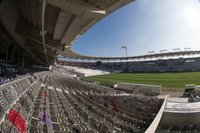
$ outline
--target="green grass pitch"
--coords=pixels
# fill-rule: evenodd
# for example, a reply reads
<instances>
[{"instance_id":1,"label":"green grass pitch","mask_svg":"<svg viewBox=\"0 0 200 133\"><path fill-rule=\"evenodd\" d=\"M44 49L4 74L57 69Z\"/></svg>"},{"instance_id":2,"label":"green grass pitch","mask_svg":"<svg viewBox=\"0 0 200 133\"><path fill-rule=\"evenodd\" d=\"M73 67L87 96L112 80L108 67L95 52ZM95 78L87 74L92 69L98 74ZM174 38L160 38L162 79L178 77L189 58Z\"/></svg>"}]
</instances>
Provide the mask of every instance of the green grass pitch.
<instances>
[{"instance_id":1,"label":"green grass pitch","mask_svg":"<svg viewBox=\"0 0 200 133\"><path fill-rule=\"evenodd\" d=\"M118 81L132 83L153 84L151 85L161 85L163 90L172 90L176 91L183 90L186 84L192 84L199 85L200 83L200 72L181 72L179 73L124 73L114 74L95 76L87 77L83 78L86 80L95 81L99 81L104 84L112 85Z\"/></svg>"}]
</instances>

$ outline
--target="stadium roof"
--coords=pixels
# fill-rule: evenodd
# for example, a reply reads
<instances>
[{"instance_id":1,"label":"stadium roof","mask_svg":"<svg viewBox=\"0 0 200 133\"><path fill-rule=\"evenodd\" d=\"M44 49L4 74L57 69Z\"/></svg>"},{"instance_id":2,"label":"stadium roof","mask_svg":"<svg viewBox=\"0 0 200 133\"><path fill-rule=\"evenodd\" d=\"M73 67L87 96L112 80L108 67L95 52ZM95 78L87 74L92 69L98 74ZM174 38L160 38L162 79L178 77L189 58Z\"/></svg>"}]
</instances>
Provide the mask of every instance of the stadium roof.
<instances>
[{"instance_id":1,"label":"stadium roof","mask_svg":"<svg viewBox=\"0 0 200 133\"><path fill-rule=\"evenodd\" d=\"M19 44L34 57L43 62L46 60L45 56L47 55L49 62L53 61L57 55L61 55L74 58L79 58L83 59L88 58L97 58L95 57L86 56L75 53L71 50L71 46L77 38L100 20L117 9L134 0L3 0L1 2L0 9L1 17L0 15L1 22L4 26L7 31L18 44ZM44 45L45 41L46 51Z\"/></svg>"},{"instance_id":2,"label":"stadium roof","mask_svg":"<svg viewBox=\"0 0 200 133\"><path fill-rule=\"evenodd\" d=\"M198 56L200 55L200 51L179 51L173 52L157 53L149 54L136 56L120 57L100 57L88 56L80 55L72 51L67 53L70 53L68 57L72 58L81 59L86 59L101 60L122 60L137 59L137 60L150 58L168 57L176 57L189 56L198 55Z\"/></svg>"}]
</instances>

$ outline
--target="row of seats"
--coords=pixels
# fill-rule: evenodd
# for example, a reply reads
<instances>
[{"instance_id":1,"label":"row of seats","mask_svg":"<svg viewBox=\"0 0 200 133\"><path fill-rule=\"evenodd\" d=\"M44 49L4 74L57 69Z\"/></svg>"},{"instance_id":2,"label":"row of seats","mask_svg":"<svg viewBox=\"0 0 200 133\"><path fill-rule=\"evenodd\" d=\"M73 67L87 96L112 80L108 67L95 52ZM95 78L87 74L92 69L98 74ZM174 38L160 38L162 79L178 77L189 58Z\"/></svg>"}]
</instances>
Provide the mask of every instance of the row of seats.
<instances>
[{"instance_id":1,"label":"row of seats","mask_svg":"<svg viewBox=\"0 0 200 133\"><path fill-rule=\"evenodd\" d=\"M91 123L90 128L97 131L101 130L103 132L113 132L111 131L120 132L134 132L141 133L145 131L149 126L155 117L161 106L163 102L163 100L148 97L136 96L135 95L129 96L114 95L115 91L110 88L92 84L70 78L55 78L56 76L50 78L57 81L57 83L50 83L49 85L55 88L61 88L68 100L72 102L79 113L87 122ZM113 102L115 102L117 110L113 111Z\"/></svg>"},{"instance_id":2,"label":"row of seats","mask_svg":"<svg viewBox=\"0 0 200 133\"><path fill-rule=\"evenodd\" d=\"M1 101L1 107L3 108L1 114L1 132L6 133L16 133L20 132L18 130L12 121L10 121L7 114L9 111L10 110L14 110L18 112L18 113L23 119L27 124L28 122L28 117L31 111L32 104L34 101L34 97L39 89L42 82L42 80L40 79L36 80L32 77L28 77L30 78L25 78L21 80L15 82L10 86L6 86L6 85L2 87L2 92L0 93Z\"/></svg>"},{"instance_id":3,"label":"row of seats","mask_svg":"<svg viewBox=\"0 0 200 133\"><path fill-rule=\"evenodd\" d=\"M66 116L67 119L68 117L69 126L72 130L74 132L83 132L81 133L85 132L86 133L93 132L93 130L89 127L88 126L89 124L83 120L82 116L79 114L76 108L76 106L73 101L69 99L70 98L64 95L62 90L59 88L61 87L60 83L56 80L54 80L54 85L58 85L54 87L57 88L56 91L57 96L55 97L58 97L60 102L61 102L62 108L63 106L63 111ZM54 96L55 96L55 92L53 91L51 92L54 92Z\"/></svg>"},{"instance_id":4,"label":"row of seats","mask_svg":"<svg viewBox=\"0 0 200 133\"><path fill-rule=\"evenodd\" d=\"M118 129L111 127L113 126L108 127L108 125L105 125L106 121L104 121L101 119L103 121L98 121L98 115L93 112L90 110L85 107L87 107L86 105L82 106L81 107L79 103L80 101L76 99L76 96L73 96L73 94L66 93L69 91L65 92L64 93L64 94L68 100L70 104L74 106L72 107L75 108L76 112L73 116L69 115L71 118L71 123L75 124L73 125L78 125L80 126L76 128L76 132L85 132L82 130L90 129L90 130L86 132L111 132L115 131L115 132L119 131ZM89 127L85 127L84 125L89 125ZM76 119L78 118L82 118L82 120ZM61 92L60 90L60 94L62 94ZM78 116L78 117L76 116L77 114ZM100 120L100 117L99 118ZM83 124L84 123L86 124Z\"/></svg>"},{"instance_id":5,"label":"row of seats","mask_svg":"<svg viewBox=\"0 0 200 133\"><path fill-rule=\"evenodd\" d=\"M19 66L17 66L13 64L11 64L7 62L4 59L0 58L0 85L3 84L10 82L22 77L23 76L33 73L37 72L46 71L49 69L46 67L37 66L27 67L26 68Z\"/></svg>"},{"instance_id":6,"label":"row of seats","mask_svg":"<svg viewBox=\"0 0 200 133\"><path fill-rule=\"evenodd\" d=\"M27 133L67 133L65 132L74 133L113 133L111 132L120 133L122 132L127 133L143 133L149 126L155 117L161 106L164 101L154 98L127 94L123 92L119 94L115 90L111 88L89 83L72 78L62 76L56 73L48 72L44 72L39 74L31 76L16 81L11 84L3 86L0 93L0 111L1 122L0 131L4 133L18 133L19 129L9 119L7 114L10 109L16 110L26 123L26 127ZM45 120L39 116L41 112L46 114L45 116L50 119L50 124L47 124Z\"/></svg>"},{"instance_id":7,"label":"row of seats","mask_svg":"<svg viewBox=\"0 0 200 133\"><path fill-rule=\"evenodd\" d=\"M98 70L97 68L97 70L82 68L82 67L68 66L62 66L64 67L66 71L72 72L76 72L85 74L85 76L92 76L97 75L108 74L111 72L104 70Z\"/></svg>"},{"instance_id":8,"label":"row of seats","mask_svg":"<svg viewBox=\"0 0 200 133\"><path fill-rule=\"evenodd\" d=\"M92 132L88 126L88 124L83 121L78 114L74 108L71 104L67 99L60 89L57 89L53 87L46 87L48 86L41 88L36 99L36 101L33 106L33 111L30 118L30 129L29 131L40 133L45 132L64 133L69 132L78 132L78 131L87 133ZM42 123L38 116L41 111L45 112L47 116L51 118L53 127L51 128L47 128L44 123ZM48 84L51 83L55 85L57 84L55 80L51 80L49 77ZM48 95L44 96L44 91L46 95L47 94Z\"/></svg>"}]
</instances>

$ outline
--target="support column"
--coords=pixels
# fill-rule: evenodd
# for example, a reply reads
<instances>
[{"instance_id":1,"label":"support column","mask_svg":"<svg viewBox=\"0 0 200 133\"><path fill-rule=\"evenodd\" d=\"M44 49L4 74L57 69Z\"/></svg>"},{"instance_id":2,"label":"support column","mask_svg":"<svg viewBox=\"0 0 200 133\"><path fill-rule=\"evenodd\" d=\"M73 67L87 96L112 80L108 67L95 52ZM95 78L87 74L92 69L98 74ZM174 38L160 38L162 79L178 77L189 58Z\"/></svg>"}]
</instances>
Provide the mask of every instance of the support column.
<instances>
[{"instance_id":1,"label":"support column","mask_svg":"<svg viewBox=\"0 0 200 133\"><path fill-rule=\"evenodd\" d=\"M11 61L12 63L14 60L15 49L15 45L13 43L12 53L12 55L11 58L12 56Z\"/></svg>"},{"instance_id":2,"label":"support column","mask_svg":"<svg viewBox=\"0 0 200 133\"><path fill-rule=\"evenodd\" d=\"M10 41L9 40L7 49L6 54L6 63L8 63L8 57L10 45Z\"/></svg>"},{"instance_id":3,"label":"support column","mask_svg":"<svg viewBox=\"0 0 200 133\"><path fill-rule=\"evenodd\" d=\"M24 47L22 50L22 68L24 68Z\"/></svg>"}]
</instances>

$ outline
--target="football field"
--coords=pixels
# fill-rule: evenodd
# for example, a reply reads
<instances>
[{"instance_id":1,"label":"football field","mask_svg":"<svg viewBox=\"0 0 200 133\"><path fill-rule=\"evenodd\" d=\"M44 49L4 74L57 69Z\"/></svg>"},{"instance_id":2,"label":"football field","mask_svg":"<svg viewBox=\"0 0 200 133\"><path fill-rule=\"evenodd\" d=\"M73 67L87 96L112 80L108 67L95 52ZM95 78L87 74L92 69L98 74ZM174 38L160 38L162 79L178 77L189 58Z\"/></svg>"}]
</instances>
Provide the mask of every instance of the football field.
<instances>
[{"instance_id":1,"label":"football field","mask_svg":"<svg viewBox=\"0 0 200 133\"><path fill-rule=\"evenodd\" d=\"M121 82L136 83L148 84L157 85L161 85L163 90L178 91L179 91L183 90L186 84L191 84L200 85L200 72L181 72L179 73L124 73L114 74L95 76L87 77L83 78L86 80L95 81L101 82L101 84L113 85L119 81Z\"/></svg>"}]
</instances>

